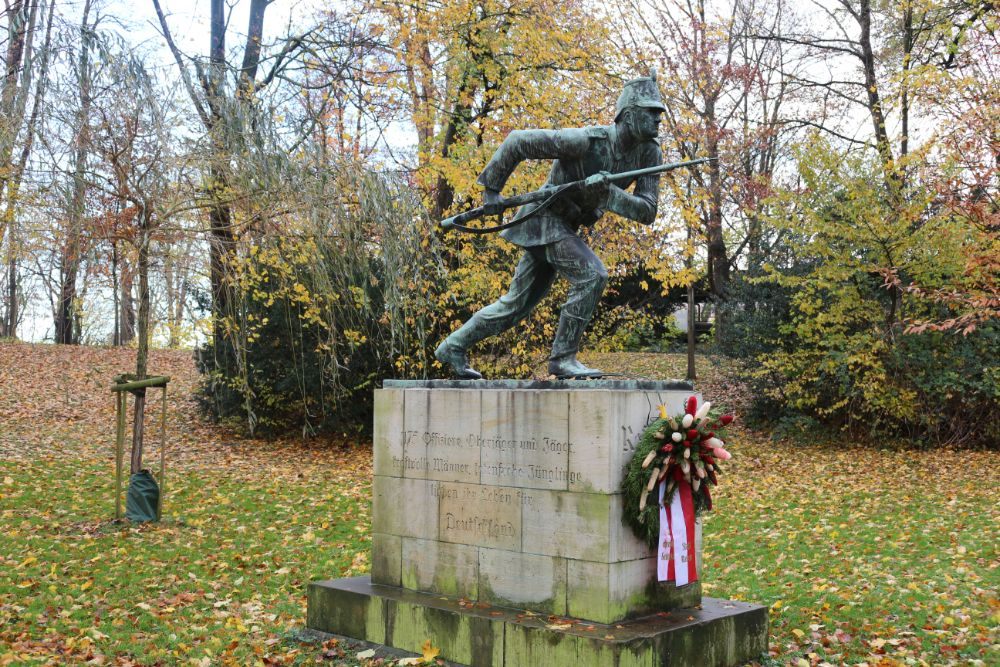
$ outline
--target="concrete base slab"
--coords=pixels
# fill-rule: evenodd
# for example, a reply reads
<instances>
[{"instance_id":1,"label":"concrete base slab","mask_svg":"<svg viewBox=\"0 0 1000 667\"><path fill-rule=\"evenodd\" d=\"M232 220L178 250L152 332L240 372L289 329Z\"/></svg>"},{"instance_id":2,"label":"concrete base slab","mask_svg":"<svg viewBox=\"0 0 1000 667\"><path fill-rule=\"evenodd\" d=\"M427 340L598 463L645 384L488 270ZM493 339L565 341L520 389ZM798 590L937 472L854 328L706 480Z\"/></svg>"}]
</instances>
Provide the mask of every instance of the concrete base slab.
<instances>
[{"instance_id":1,"label":"concrete base slab","mask_svg":"<svg viewBox=\"0 0 1000 667\"><path fill-rule=\"evenodd\" d=\"M475 667L521 667L569 665L573 667L624 667L628 666L721 667L741 665L767 652L767 609L759 605L703 597L701 608L676 610L608 625L562 617L549 617L521 610L477 604L462 600L371 583L367 577L312 582L309 586L307 626L314 630L342 635L419 654L423 642L429 638L446 660Z\"/></svg>"}]
</instances>

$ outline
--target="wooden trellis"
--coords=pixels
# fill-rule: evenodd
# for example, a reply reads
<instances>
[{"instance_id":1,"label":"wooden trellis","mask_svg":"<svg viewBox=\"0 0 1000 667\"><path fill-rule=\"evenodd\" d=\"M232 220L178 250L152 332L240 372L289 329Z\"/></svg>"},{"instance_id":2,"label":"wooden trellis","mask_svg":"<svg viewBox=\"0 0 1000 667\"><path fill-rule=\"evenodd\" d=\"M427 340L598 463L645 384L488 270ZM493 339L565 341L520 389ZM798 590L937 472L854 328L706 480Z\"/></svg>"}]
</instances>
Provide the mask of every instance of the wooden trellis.
<instances>
[{"instance_id":1,"label":"wooden trellis","mask_svg":"<svg viewBox=\"0 0 1000 667\"><path fill-rule=\"evenodd\" d=\"M167 436L166 432L167 386L170 379L168 376L151 376L137 381L133 375L124 374L115 377L111 390L115 394L117 431L116 438L116 474L115 519L120 520L122 515L123 458L126 428L127 394L132 393L137 395L149 388L160 388L162 392L160 461L160 470L156 480L159 487L159 501L157 505L157 521L161 518L165 492L165 457Z\"/></svg>"}]
</instances>

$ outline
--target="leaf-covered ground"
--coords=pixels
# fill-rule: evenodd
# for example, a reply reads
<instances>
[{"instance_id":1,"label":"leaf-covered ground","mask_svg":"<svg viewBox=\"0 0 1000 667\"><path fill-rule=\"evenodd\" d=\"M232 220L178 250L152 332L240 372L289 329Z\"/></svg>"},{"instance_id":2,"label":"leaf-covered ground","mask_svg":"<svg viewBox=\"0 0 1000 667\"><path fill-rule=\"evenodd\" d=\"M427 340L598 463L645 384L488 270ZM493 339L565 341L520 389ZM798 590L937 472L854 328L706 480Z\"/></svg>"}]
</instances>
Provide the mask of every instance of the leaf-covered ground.
<instances>
[{"instance_id":1,"label":"leaf-covered ground","mask_svg":"<svg viewBox=\"0 0 1000 667\"><path fill-rule=\"evenodd\" d=\"M259 660L279 665L330 652L286 639L304 621L305 585L311 579L347 576L368 571L370 447L327 442L304 445L294 439L270 443L242 439L229 431L200 422L190 393L197 380L190 352L154 352L150 369L170 376L165 522L141 528L113 525L113 400L109 388L112 377L134 365L134 354L124 350L0 344L0 664L251 664ZM147 464L158 466L159 422L149 421ZM149 392L150 400L158 409L158 392Z\"/></svg>"},{"instance_id":2,"label":"leaf-covered ground","mask_svg":"<svg viewBox=\"0 0 1000 667\"><path fill-rule=\"evenodd\" d=\"M356 654L332 643L321 646L298 641L294 633L303 624L306 582L368 571L370 447L366 444L250 441L200 421L189 395L196 378L189 352L154 352L151 369L171 376L166 521L141 528L113 525L112 377L133 364L130 351L0 343L0 664L259 664L354 663ZM825 443L772 442L765 433L742 432L705 527L706 594L762 602L771 608L771 664L1000 665L999 542L1000 466L989 452L947 451L924 453ZM586 362L637 377L675 377L684 374L683 356L591 355ZM709 397L741 397L739 386L728 378L726 365L699 358L699 388ZM155 463L159 451L152 445L148 461Z\"/></svg>"}]
</instances>

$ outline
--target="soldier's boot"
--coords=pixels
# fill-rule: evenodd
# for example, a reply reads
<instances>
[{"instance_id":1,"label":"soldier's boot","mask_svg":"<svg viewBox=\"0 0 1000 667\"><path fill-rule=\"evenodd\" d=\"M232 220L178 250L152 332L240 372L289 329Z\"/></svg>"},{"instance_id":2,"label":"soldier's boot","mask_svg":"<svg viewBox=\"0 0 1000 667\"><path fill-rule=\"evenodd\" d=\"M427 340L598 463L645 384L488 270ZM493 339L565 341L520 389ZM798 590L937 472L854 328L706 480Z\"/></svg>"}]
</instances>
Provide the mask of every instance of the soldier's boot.
<instances>
[{"instance_id":1,"label":"soldier's boot","mask_svg":"<svg viewBox=\"0 0 1000 667\"><path fill-rule=\"evenodd\" d=\"M434 354L437 360L451 367L453 375L458 379L464 379L475 380L482 379L483 375L470 366L466 349L452 342L453 334L441 343L436 349Z\"/></svg>"},{"instance_id":2,"label":"soldier's boot","mask_svg":"<svg viewBox=\"0 0 1000 667\"><path fill-rule=\"evenodd\" d=\"M604 377L604 372L600 370L588 367L575 358L575 355L568 356L555 360L549 360L549 373L555 376L559 379L598 379Z\"/></svg>"},{"instance_id":3,"label":"soldier's boot","mask_svg":"<svg viewBox=\"0 0 1000 667\"><path fill-rule=\"evenodd\" d=\"M496 302L483 308L467 320L460 328L449 335L436 349L435 355L438 360L450 366L455 376L460 379L481 379L482 375L470 366L468 360L468 350L477 343L485 339L498 335L520 321L531 309L534 303L524 299L519 300L503 297ZM519 279L515 273L515 285Z\"/></svg>"},{"instance_id":4,"label":"soldier's boot","mask_svg":"<svg viewBox=\"0 0 1000 667\"><path fill-rule=\"evenodd\" d=\"M435 350L435 357L440 361L450 367L454 376L458 379L476 380L482 379L483 375L470 366L468 358L468 350L476 343L498 332L498 327L488 318L484 318L481 311L475 314L457 330L450 334Z\"/></svg>"},{"instance_id":5,"label":"soldier's boot","mask_svg":"<svg viewBox=\"0 0 1000 667\"><path fill-rule=\"evenodd\" d=\"M589 320L568 314L564 311L561 315L548 366L549 373L560 379L577 378L599 378L604 376L603 371L588 367L577 360L576 355L579 349L579 344L584 330Z\"/></svg>"}]
</instances>

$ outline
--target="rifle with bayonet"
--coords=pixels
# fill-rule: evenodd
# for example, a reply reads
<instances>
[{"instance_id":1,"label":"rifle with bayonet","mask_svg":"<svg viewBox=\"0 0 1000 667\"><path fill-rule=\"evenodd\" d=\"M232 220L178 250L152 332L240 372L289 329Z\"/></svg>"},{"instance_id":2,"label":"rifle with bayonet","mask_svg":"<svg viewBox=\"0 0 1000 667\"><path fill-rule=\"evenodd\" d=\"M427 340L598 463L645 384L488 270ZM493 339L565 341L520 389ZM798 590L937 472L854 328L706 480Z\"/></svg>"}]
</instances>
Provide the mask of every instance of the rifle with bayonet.
<instances>
[{"instance_id":1,"label":"rifle with bayonet","mask_svg":"<svg viewBox=\"0 0 1000 667\"><path fill-rule=\"evenodd\" d=\"M496 205L500 210L501 218L503 211L538 202L542 203L526 215L502 224L482 228L468 227L466 223L484 217L487 213L487 206L481 206L442 220L440 224L443 230L457 229L465 232L479 234L497 232L522 223L547 209L561 197L573 192L577 192L586 188L587 179L555 186L545 187L539 190L498 200ZM684 167L691 167L717 160L717 158L701 158L696 160L666 164L614 174L606 174L603 183L629 182L640 177L658 174Z\"/></svg>"}]
</instances>

